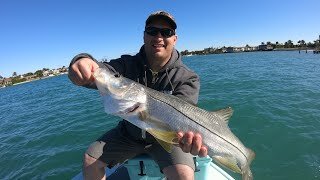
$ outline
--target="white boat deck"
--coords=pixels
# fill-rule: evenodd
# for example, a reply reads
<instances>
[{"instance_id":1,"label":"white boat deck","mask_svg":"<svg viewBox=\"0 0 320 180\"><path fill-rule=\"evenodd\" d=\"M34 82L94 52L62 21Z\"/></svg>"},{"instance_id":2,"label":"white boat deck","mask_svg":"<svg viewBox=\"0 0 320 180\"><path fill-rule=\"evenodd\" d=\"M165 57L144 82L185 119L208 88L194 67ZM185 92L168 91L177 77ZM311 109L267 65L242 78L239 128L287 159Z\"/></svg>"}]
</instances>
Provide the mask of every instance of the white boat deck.
<instances>
[{"instance_id":1,"label":"white boat deck","mask_svg":"<svg viewBox=\"0 0 320 180\"><path fill-rule=\"evenodd\" d=\"M129 160L122 164L114 167L110 169L106 167L106 174L108 178L106 179L117 180L161 180L165 179L164 175L160 171L158 165L152 159L145 155L142 155L130 160ZM232 177L222 169L212 162L212 159L208 157L206 158L202 158L196 157L195 162L196 160L196 164L195 179L198 180L213 180L211 179L220 180L234 180L234 178ZM82 180L83 178L82 173L77 174L72 180Z\"/></svg>"}]
</instances>

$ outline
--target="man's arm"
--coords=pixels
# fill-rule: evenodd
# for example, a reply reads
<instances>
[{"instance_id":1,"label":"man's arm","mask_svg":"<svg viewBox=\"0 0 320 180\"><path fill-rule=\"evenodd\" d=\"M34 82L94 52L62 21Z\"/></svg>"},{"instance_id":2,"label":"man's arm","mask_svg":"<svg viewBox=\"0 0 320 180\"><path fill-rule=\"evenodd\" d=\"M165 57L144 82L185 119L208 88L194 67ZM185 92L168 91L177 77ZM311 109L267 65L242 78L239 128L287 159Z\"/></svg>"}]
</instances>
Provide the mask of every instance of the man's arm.
<instances>
[{"instance_id":1,"label":"man's arm","mask_svg":"<svg viewBox=\"0 0 320 180\"><path fill-rule=\"evenodd\" d=\"M74 57L71 62L69 66L69 70L68 75L69 79L76 85L81 86L85 86L89 87L90 86L94 86L94 80L93 73L99 66L97 62L92 56L88 54L83 53Z\"/></svg>"},{"instance_id":2,"label":"man's arm","mask_svg":"<svg viewBox=\"0 0 320 180\"><path fill-rule=\"evenodd\" d=\"M89 54L85 53L83 53L76 55L71 61L69 67L69 71L68 75L70 80L76 85L83 86L88 88L92 88L96 89L97 88L95 84L93 74L96 69L100 67L101 68L107 68L112 71L117 73L122 74L125 72L125 67L124 62L122 58L112 60L109 62L102 62L104 63L99 62L93 57Z\"/></svg>"},{"instance_id":3,"label":"man's arm","mask_svg":"<svg viewBox=\"0 0 320 180\"><path fill-rule=\"evenodd\" d=\"M176 86L172 95L179 97L179 98L184 100L189 103L195 105L198 103L198 99L200 88L200 82L199 78L196 74L192 73L190 76L190 72L187 74L191 77L186 78L188 79L178 83ZM188 73L182 73L181 76L183 76Z\"/></svg>"}]
</instances>

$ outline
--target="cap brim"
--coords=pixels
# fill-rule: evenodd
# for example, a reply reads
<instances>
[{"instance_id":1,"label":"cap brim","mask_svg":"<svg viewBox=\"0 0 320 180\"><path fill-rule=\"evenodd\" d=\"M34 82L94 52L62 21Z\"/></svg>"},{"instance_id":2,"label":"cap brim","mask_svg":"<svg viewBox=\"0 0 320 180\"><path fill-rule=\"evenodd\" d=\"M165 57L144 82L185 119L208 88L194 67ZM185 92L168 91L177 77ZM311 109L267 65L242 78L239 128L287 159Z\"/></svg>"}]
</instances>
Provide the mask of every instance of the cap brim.
<instances>
[{"instance_id":1,"label":"cap brim","mask_svg":"<svg viewBox=\"0 0 320 180\"><path fill-rule=\"evenodd\" d=\"M146 22L146 26L147 26L153 21L156 19L161 18L168 22L173 29L175 30L177 27L177 26L174 20L173 20L169 17L164 15L158 14L159 15L154 15L149 17Z\"/></svg>"}]
</instances>

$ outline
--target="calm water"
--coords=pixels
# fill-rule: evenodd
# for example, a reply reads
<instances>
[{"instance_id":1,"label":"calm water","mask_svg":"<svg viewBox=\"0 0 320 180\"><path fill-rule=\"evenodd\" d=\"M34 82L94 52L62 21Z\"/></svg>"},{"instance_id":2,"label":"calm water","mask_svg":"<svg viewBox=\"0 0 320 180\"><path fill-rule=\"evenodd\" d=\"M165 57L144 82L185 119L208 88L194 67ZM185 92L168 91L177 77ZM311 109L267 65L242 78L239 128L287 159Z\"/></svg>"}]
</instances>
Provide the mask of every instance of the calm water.
<instances>
[{"instance_id":1,"label":"calm water","mask_svg":"<svg viewBox=\"0 0 320 180\"><path fill-rule=\"evenodd\" d=\"M199 106L208 110L213 110L228 106L232 106L235 112L229 123L232 130L245 144L256 152L256 157L252 165L252 170L256 179L306 179L320 179L320 55L300 53L296 52L264 52L185 57L184 62L201 76L201 88ZM74 86L68 79L66 75L41 80L6 88L0 90L0 179L69 179L81 171L82 155L91 142L107 130L116 125L118 119L105 114L97 91Z\"/></svg>"}]
</instances>

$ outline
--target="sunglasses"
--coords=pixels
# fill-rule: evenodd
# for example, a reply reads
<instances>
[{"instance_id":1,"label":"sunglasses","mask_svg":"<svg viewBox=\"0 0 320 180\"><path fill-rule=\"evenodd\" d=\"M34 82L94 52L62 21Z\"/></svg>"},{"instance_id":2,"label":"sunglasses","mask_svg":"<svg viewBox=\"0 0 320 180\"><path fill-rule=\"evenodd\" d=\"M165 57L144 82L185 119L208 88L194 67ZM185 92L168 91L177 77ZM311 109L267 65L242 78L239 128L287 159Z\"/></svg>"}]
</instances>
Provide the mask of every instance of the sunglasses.
<instances>
[{"instance_id":1,"label":"sunglasses","mask_svg":"<svg viewBox=\"0 0 320 180\"><path fill-rule=\"evenodd\" d=\"M174 35L175 35L175 31L171 29L167 28L163 28L151 27L147 27L145 30L146 33L151 36L157 36L159 32L160 32L160 33L164 38L168 38Z\"/></svg>"}]
</instances>

